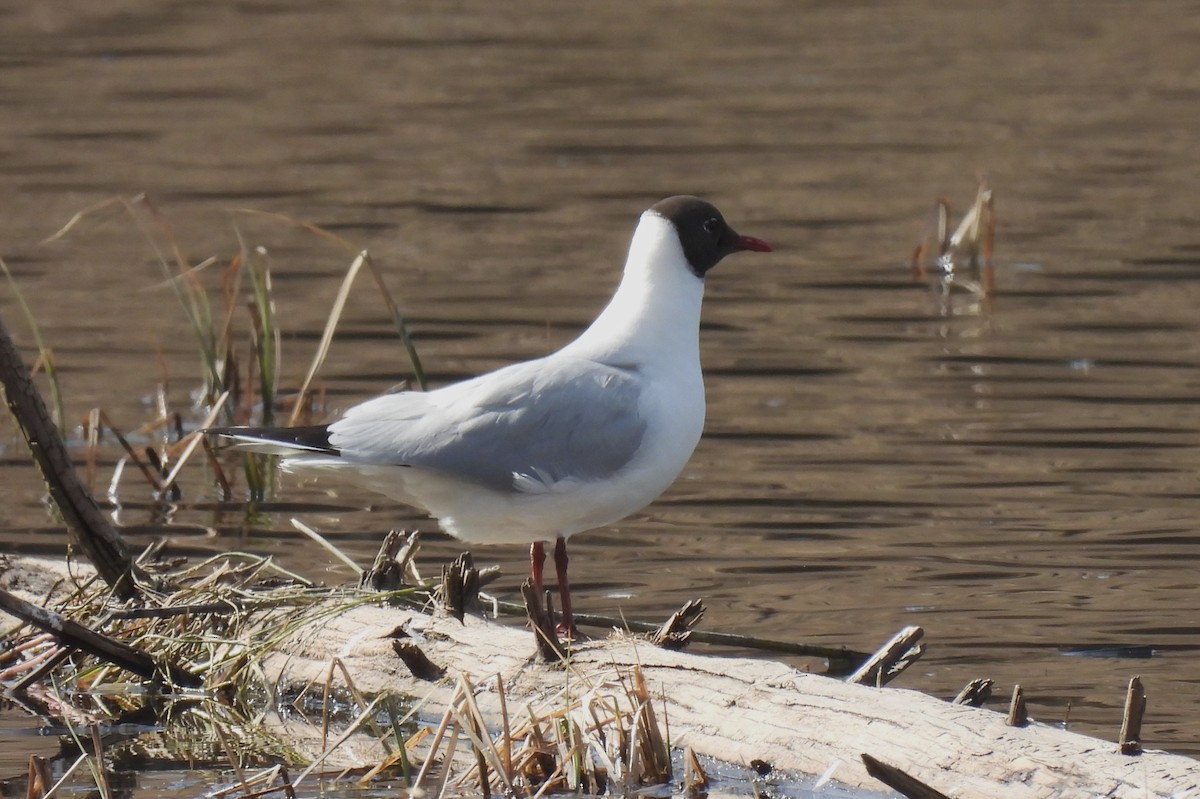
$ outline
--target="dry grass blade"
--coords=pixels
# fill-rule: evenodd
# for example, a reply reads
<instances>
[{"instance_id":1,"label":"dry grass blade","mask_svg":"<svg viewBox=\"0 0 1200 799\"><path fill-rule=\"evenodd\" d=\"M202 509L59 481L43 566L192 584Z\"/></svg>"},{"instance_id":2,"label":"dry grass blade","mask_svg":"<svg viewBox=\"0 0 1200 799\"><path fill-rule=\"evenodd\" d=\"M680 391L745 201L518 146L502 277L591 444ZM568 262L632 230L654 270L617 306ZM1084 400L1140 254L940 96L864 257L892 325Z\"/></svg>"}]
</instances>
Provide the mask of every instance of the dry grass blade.
<instances>
[{"instance_id":1,"label":"dry grass blade","mask_svg":"<svg viewBox=\"0 0 1200 799\"><path fill-rule=\"evenodd\" d=\"M421 789L435 759L435 755L453 718L450 708L454 706L459 699L462 689L462 685L460 682L456 687L448 706L434 735L434 739L430 747L430 753L423 763L414 782L414 789Z\"/></svg>"},{"instance_id":2,"label":"dry grass blade","mask_svg":"<svg viewBox=\"0 0 1200 799\"><path fill-rule=\"evenodd\" d=\"M381 773L392 768L399 763L401 767L404 784L407 789L413 789L412 766L409 751L421 744L431 733L429 727L421 727L399 747L396 752L387 757L363 774L357 782L361 785L367 785ZM396 736L399 742L403 737L397 729Z\"/></svg>"},{"instance_id":3,"label":"dry grass blade","mask_svg":"<svg viewBox=\"0 0 1200 799\"><path fill-rule=\"evenodd\" d=\"M266 249L257 247L243 255L247 265L252 297L250 308L253 325L254 350L258 369L261 409L261 423L269 427L274 421L274 405L278 387L279 357L281 335L276 323L269 262Z\"/></svg>"},{"instance_id":4,"label":"dry grass blade","mask_svg":"<svg viewBox=\"0 0 1200 799\"><path fill-rule=\"evenodd\" d=\"M363 574L363 568L355 562L315 530L297 519L293 518L289 521L298 530L323 547L351 569L357 576Z\"/></svg>"},{"instance_id":5,"label":"dry grass blade","mask_svg":"<svg viewBox=\"0 0 1200 799\"><path fill-rule=\"evenodd\" d=\"M131 204L139 201L141 195L137 195L131 200L123 197L117 196L96 202L77 212L57 231L41 241L43 245L51 243L63 238L84 221L102 211L118 206L129 212Z\"/></svg>"},{"instance_id":6,"label":"dry grass blade","mask_svg":"<svg viewBox=\"0 0 1200 799\"><path fill-rule=\"evenodd\" d=\"M343 312L355 279L366 260L368 254L364 251L358 254L351 264L341 283L328 317L316 352L299 390L289 422L289 426L295 426L300 418L311 383L322 366L328 353L337 326Z\"/></svg>"},{"instance_id":7,"label":"dry grass blade","mask_svg":"<svg viewBox=\"0 0 1200 799\"><path fill-rule=\"evenodd\" d=\"M326 744L332 707L332 689L334 670L339 670L354 701L362 712L366 712L370 708L379 704L385 700L384 696L376 697L372 702L368 702L356 685L350 672L341 658L336 656L331 658L323 693L322 734L322 742ZM365 716L365 724L379 740L387 753L391 754L390 747L387 742L387 737L375 721L373 716ZM347 647L353 642L348 642Z\"/></svg>"},{"instance_id":8,"label":"dry grass blade","mask_svg":"<svg viewBox=\"0 0 1200 799\"><path fill-rule=\"evenodd\" d=\"M418 386L424 391L427 387L426 379L419 357L408 330L406 322L385 283L382 276L367 251L363 250L358 253L370 270L393 321L411 363ZM283 214L239 207L237 213L269 218L299 227L336 244L349 252L355 252L353 245L343 237L312 223Z\"/></svg>"},{"instance_id":9,"label":"dry grass blade","mask_svg":"<svg viewBox=\"0 0 1200 799\"><path fill-rule=\"evenodd\" d=\"M93 771L100 796L104 799L109 799L112 795L105 763L103 742L98 724L93 724L90 728L93 757L95 764Z\"/></svg>"},{"instance_id":10,"label":"dry grass blade","mask_svg":"<svg viewBox=\"0 0 1200 799\"><path fill-rule=\"evenodd\" d=\"M206 459L212 472L218 483L221 493L221 497L222 501L229 501L233 495L233 489L216 454L210 441L207 436L201 436L201 442L205 452Z\"/></svg>"},{"instance_id":11,"label":"dry grass blade","mask_svg":"<svg viewBox=\"0 0 1200 799\"><path fill-rule=\"evenodd\" d=\"M370 722L384 697L380 696L370 703L350 725L330 744L300 774L292 783L293 786L298 786L317 768L361 727Z\"/></svg>"},{"instance_id":12,"label":"dry grass blade","mask_svg":"<svg viewBox=\"0 0 1200 799\"><path fill-rule=\"evenodd\" d=\"M220 392L222 374L216 331L213 322L212 308L206 293L197 276L197 268L190 265L179 248L171 225L143 194L125 203L127 211L142 232L179 303L200 348L207 396L211 400ZM144 209L146 213L156 224L171 251L172 260L165 255L141 214L137 213L138 208Z\"/></svg>"},{"instance_id":13,"label":"dry grass blade","mask_svg":"<svg viewBox=\"0 0 1200 799\"><path fill-rule=\"evenodd\" d=\"M43 799L52 799L58 791L75 773L79 768L90 760L90 756L87 752L83 752L78 757L63 773L61 777L45 792Z\"/></svg>"},{"instance_id":14,"label":"dry grass blade","mask_svg":"<svg viewBox=\"0 0 1200 799\"><path fill-rule=\"evenodd\" d=\"M476 758L481 792L487 795L489 792L487 774L488 767L498 775L512 794L512 787L503 771L499 756L492 741L486 734L486 728L480 728L474 719L460 707L452 705L449 709L454 718L455 729L465 736L471 744Z\"/></svg>"},{"instance_id":15,"label":"dry grass blade","mask_svg":"<svg viewBox=\"0 0 1200 799\"><path fill-rule=\"evenodd\" d=\"M427 383L422 364L408 329L407 323L401 314L395 301L387 287L382 275L369 255L364 252L366 256L366 262L379 289L382 298L386 304L410 361L418 387L422 390L427 390Z\"/></svg>"},{"instance_id":16,"label":"dry grass blade","mask_svg":"<svg viewBox=\"0 0 1200 799\"><path fill-rule=\"evenodd\" d=\"M241 759L235 747L231 745L221 724L214 724L211 729L219 741L229 763L235 771L241 790L245 793L250 793L250 782Z\"/></svg>"},{"instance_id":17,"label":"dry grass blade","mask_svg":"<svg viewBox=\"0 0 1200 799\"><path fill-rule=\"evenodd\" d=\"M949 225L950 204L948 198L940 198L936 205L937 222L936 225L936 240L938 244L938 253L939 257L945 255L949 248L949 239L948 237Z\"/></svg>"},{"instance_id":18,"label":"dry grass blade","mask_svg":"<svg viewBox=\"0 0 1200 799\"><path fill-rule=\"evenodd\" d=\"M100 437L99 408L93 408L89 412L85 422L85 473L84 482L85 486L90 493L95 494L95 477Z\"/></svg>"},{"instance_id":19,"label":"dry grass blade","mask_svg":"<svg viewBox=\"0 0 1200 799\"><path fill-rule=\"evenodd\" d=\"M383 706L389 720L392 736L396 744L396 750L366 772L359 780L359 785L366 785L380 773L398 763L401 767L405 788L412 788L411 763L408 756L408 749L424 734L428 734L428 728L421 728L417 734L406 740L400 726L416 714L418 709L428 700L428 696L401 718L395 705L395 697L389 695L383 698Z\"/></svg>"},{"instance_id":20,"label":"dry grass blade","mask_svg":"<svg viewBox=\"0 0 1200 799\"><path fill-rule=\"evenodd\" d=\"M496 677L497 692L500 708L505 760L504 774L511 776L513 774L512 741L507 704L506 690L502 676L497 672Z\"/></svg>"},{"instance_id":21,"label":"dry grass blade","mask_svg":"<svg viewBox=\"0 0 1200 799\"><path fill-rule=\"evenodd\" d=\"M209 257L194 265L186 266L180 274L170 275L158 283L152 285L147 288L156 290L167 287L171 287L172 284L186 284L191 281L200 273L217 263L216 257Z\"/></svg>"},{"instance_id":22,"label":"dry grass blade","mask_svg":"<svg viewBox=\"0 0 1200 799\"><path fill-rule=\"evenodd\" d=\"M286 214L249 208L233 208L234 213L269 219L289 225L301 228L320 237L332 242L350 252L354 252L354 246L351 242L340 235L312 223Z\"/></svg>"},{"instance_id":23,"label":"dry grass blade","mask_svg":"<svg viewBox=\"0 0 1200 799\"><path fill-rule=\"evenodd\" d=\"M230 395L228 390L220 395L212 406L208 415L202 424L200 430L192 433L185 448L178 458L169 474L162 481L162 489L167 489L175 483L182 468L188 461L195 450L205 438L202 431L214 425Z\"/></svg>"},{"instance_id":24,"label":"dry grass blade","mask_svg":"<svg viewBox=\"0 0 1200 799\"><path fill-rule=\"evenodd\" d=\"M102 427L113 435L128 459L136 466L146 481L150 483L151 490L158 494L163 494L163 486L162 475L150 467L133 447L123 433L113 425L113 420L102 410L98 410L98 419L97 428ZM109 487L109 497L115 497L120 475L115 473ZM117 468L122 468L120 463Z\"/></svg>"},{"instance_id":25,"label":"dry grass blade","mask_svg":"<svg viewBox=\"0 0 1200 799\"><path fill-rule=\"evenodd\" d=\"M102 756L102 748L97 725L91 726L92 746L91 752L84 743L77 729L64 717L66 730L76 747L83 753L80 760L87 766L100 799L110 799L111 793L108 788L107 776L105 772L105 766ZM58 787L61 781L50 790L52 794Z\"/></svg>"},{"instance_id":26,"label":"dry grass blade","mask_svg":"<svg viewBox=\"0 0 1200 799\"><path fill-rule=\"evenodd\" d=\"M974 260L982 253L982 231L986 229L985 216L989 216L993 208L992 199L992 190L981 184L971 208L960 223L959 226L949 240L949 247L955 249L966 246Z\"/></svg>"},{"instance_id":27,"label":"dry grass blade","mask_svg":"<svg viewBox=\"0 0 1200 799\"><path fill-rule=\"evenodd\" d=\"M434 784L425 794L431 796L441 799L444 795L447 787L454 755L456 750L460 732L459 724L455 721L451 721L446 732L443 737L446 742L445 749L441 759L442 766L439 770ZM431 750L429 757L422 766L422 774L418 776L414 786L414 792L422 791L423 785L423 776L428 774L426 767L434 761L437 739L435 739L435 745ZM445 718L451 718L452 714L449 707Z\"/></svg>"},{"instance_id":28,"label":"dry grass blade","mask_svg":"<svg viewBox=\"0 0 1200 799\"><path fill-rule=\"evenodd\" d=\"M364 264L368 267L393 320L409 358L418 385L423 391L428 387L421 362L410 336L406 323L368 251L363 250L355 257L341 283L313 360L301 386L289 423L293 426L297 424L305 406L305 401L312 382L326 359L337 326L343 313L353 284Z\"/></svg>"},{"instance_id":29,"label":"dry grass blade","mask_svg":"<svg viewBox=\"0 0 1200 799\"><path fill-rule=\"evenodd\" d=\"M511 780L511 757L507 757L503 763L493 741L486 733L487 727L480 709L474 695L474 689L466 675L460 677L463 684L463 704L467 711L466 716L456 709L456 717L465 733L471 738L472 742L504 784L506 790L510 796L515 793ZM507 745L510 736L506 734L504 737Z\"/></svg>"},{"instance_id":30,"label":"dry grass blade","mask_svg":"<svg viewBox=\"0 0 1200 799\"><path fill-rule=\"evenodd\" d=\"M282 764L277 764L251 775L239 774L239 782L234 785L214 791L207 795L213 799L222 799L241 793L240 799L253 799L277 792L282 791L285 797L294 797L294 786L289 780L286 767ZM277 786L273 785L277 780L281 783Z\"/></svg>"}]
</instances>

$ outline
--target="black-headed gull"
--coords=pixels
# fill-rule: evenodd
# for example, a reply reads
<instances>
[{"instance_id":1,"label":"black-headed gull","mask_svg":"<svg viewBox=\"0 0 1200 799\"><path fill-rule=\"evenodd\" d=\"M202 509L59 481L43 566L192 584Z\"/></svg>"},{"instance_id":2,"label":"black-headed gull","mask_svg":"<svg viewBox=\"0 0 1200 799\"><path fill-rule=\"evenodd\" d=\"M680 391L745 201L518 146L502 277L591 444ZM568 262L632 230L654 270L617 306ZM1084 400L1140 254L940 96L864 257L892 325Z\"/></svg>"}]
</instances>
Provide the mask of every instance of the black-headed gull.
<instances>
[{"instance_id":1,"label":"black-headed gull","mask_svg":"<svg viewBox=\"0 0 1200 799\"><path fill-rule=\"evenodd\" d=\"M297 428L233 428L211 431L247 448L286 456L285 468L333 468L352 471L366 486L429 512L451 536L483 544L531 542L531 577L541 596L545 540L556 540L555 559L564 630L574 630L567 571L566 539L575 533L611 524L647 506L677 478L699 442L706 413L698 337L705 274L726 256L739 251L771 251L761 239L736 234L713 205L690 195L664 199L642 214L632 239L622 279L608 306L579 337L555 353L428 392L409 391L380 396L353 407L332 424Z\"/></svg>"}]
</instances>

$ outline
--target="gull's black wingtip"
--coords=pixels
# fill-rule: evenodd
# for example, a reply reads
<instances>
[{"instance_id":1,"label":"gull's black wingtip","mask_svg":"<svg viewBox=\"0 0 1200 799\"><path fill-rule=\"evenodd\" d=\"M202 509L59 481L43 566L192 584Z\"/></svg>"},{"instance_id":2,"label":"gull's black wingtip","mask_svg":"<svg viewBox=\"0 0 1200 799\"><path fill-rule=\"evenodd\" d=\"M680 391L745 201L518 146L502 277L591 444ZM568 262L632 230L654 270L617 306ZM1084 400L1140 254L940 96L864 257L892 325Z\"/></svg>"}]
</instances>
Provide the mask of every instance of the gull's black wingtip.
<instances>
[{"instance_id":1,"label":"gull's black wingtip","mask_svg":"<svg viewBox=\"0 0 1200 799\"><path fill-rule=\"evenodd\" d=\"M340 451L331 444L328 425L315 425L294 427L243 427L209 428L204 431L205 435L233 440L235 446L241 446L251 450L259 446L265 451L291 450L297 452L317 453L339 455Z\"/></svg>"}]
</instances>

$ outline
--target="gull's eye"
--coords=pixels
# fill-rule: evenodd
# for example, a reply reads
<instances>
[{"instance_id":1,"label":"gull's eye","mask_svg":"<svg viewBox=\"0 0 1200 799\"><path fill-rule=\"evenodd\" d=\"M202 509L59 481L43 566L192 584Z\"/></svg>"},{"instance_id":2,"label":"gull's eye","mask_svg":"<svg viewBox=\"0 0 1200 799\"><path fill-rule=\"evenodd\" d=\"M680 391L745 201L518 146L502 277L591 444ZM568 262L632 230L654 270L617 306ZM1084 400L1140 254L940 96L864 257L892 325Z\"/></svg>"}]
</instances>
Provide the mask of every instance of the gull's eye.
<instances>
[{"instance_id":1,"label":"gull's eye","mask_svg":"<svg viewBox=\"0 0 1200 799\"><path fill-rule=\"evenodd\" d=\"M716 233L720 227L720 221L716 218L708 218L703 224L703 229L709 233Z\"/></svg>"}]
</instances>

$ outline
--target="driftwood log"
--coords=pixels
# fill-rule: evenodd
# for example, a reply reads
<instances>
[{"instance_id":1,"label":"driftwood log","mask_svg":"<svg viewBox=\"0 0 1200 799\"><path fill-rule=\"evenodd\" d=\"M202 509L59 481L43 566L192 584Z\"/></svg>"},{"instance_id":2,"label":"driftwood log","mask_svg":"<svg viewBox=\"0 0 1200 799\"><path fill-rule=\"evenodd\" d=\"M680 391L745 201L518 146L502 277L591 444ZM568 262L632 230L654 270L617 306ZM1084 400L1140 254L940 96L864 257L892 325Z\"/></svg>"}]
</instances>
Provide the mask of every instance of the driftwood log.
<instances>
[{"instance_id":1,"label":"driftwood log","mask_svg":"<svg viewBox=\"0 0 1200 799\"><path fill-rule=\"evenodd\" d=\"M468 614L461 623L450 616L397 608L360 605L299 630L262 659L265 678L280 695L299 693L332 679L335 688L347 688L347 674L360 694L399 692L424 701L425 714L436 717L451 702L458 675L472 675L479 705L490 726L501 718L495 677L503 680L509 708L548 701L566 687L585 692L588 686L619 681L638 665L665 712L672 746L737 764L763 761L775 769L811 776L833 771L834 780L868 789L880 789L861 758L891 764L943 794L961 799L1091 796L1130 797L1176 797L1200 794L1200 762L1151 749L1134 756L1120 754L1119 745L1033 722L1021 727L1009 726L1005 714L940 700L911 690L871 687L799 671L779 662L669 651L622 632L572 646L569 667L545 665L537 655L532 632ZM0 579L0 586L38 602L46 600L46 586L63 579L64 563L12 557ZM293 720L286 723L289 739L299 745L306 737ZM314 757L320 750L320 735L312 735Z\"/></svg>"},{"instance_id":2,"label":"driftwood log","mask_svg":"<svg viewBox=\"0 0 1200 799\"><path fill-rule=\"evenodd\" d=\"M1200 762L1184 757L1149 750L1136 757L1119 754L1118 745L1042 724L1011 728L1002 713L945 702L910 690L867 687L804 672L774 661L672 652L622 634L577 645L570 654L571 670L547 667L537 660L531 631L467 616L464 621L395 609L360 607L295 636L264 662L265 671L284 688L324 681L332 657L338 657L361 691L400 690L429 699L429 710L440 713L453 688L409 673L395 653L392 637L400 630L445 674L469 673L477 679L479 705L496 719L500 713L490 678L502 675L510 704L541 699L561 690L568 680L598 683L617 679L619 671L640 665L652 690L664 696L673 745L737 764L762 759L776 768L818 776L839 760L833 778L855 786L879 788L860 759L863 754L897 765L943 793L960 798L1092 796L1167 797L1200 790Z\"/></svg>"}]
</instances>

